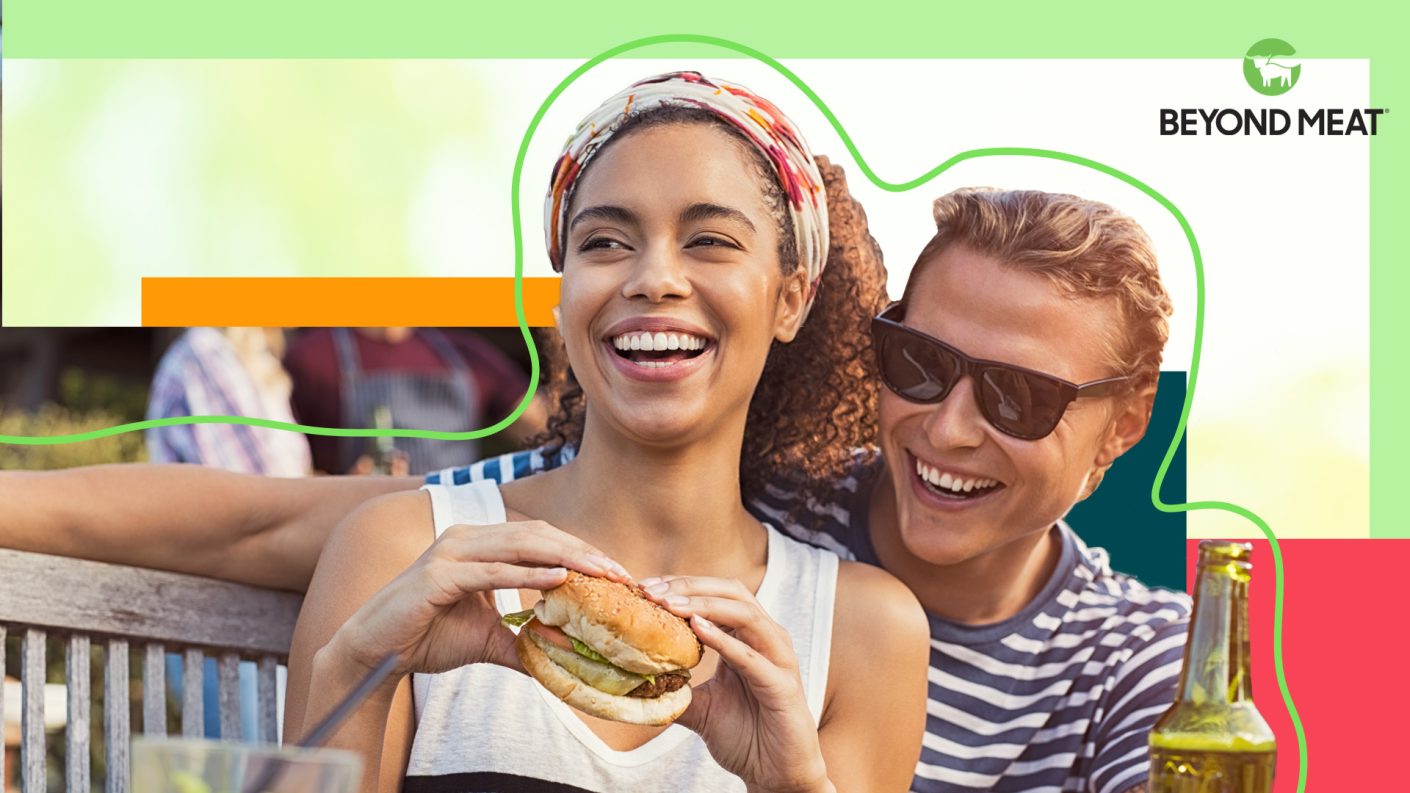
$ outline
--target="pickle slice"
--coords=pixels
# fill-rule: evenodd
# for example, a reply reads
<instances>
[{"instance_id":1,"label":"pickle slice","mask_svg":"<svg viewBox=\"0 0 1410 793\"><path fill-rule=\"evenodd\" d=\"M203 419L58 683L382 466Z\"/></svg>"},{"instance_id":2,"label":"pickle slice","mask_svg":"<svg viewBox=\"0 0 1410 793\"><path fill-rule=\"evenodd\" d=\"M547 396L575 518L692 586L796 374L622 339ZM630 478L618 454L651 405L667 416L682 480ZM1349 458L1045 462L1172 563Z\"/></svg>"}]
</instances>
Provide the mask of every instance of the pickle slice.
<instances>
[{"instance_id":1,"label":"pickle slice","mask_svg":"<svg viewBox=\"0 0 1410 793\"><path fill-rule=\"evenodd\" d=\"M501 620L504 625L511 627L519 627L525 624L529 621L534 618L534 611L531 609L502 615Z\"/></svg>"}]
</instances>

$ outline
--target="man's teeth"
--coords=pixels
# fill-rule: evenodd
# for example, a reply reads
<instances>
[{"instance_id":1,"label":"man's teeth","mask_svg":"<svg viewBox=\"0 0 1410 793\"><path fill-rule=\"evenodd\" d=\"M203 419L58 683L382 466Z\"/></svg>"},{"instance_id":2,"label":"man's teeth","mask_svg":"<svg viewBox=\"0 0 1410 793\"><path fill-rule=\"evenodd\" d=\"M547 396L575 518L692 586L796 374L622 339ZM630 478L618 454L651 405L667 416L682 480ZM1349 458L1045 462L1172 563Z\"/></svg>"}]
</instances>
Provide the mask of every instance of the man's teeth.
<instances>
[{"instance_id":1,"label":"man's teeth","mask_svg":"<svg viewBox=\"0 0 1410 793\"><path fill-rule=\"evenodd\" d=\"M948 472L942 473L937 469L928 465L917 459L916 464L917 473L920 478L935 487L951 491L955 493L970 492L976 489L984 489L1000 484L997 480L982 478L972 478L966 479L955 476Z\"/></svg>"},{"instance_id":2,"label":"man's teeth","mask_svg":"<svg viewBox=\"0 0 1410 793\"><path fill-rule=\"evenodd\" d=\"M639 350L643 351L702 350L708 343L706 339L683 333L640 332L619 335L612 340L613 345L617 350L628 351Z\"/></svg>"}]
</instances>

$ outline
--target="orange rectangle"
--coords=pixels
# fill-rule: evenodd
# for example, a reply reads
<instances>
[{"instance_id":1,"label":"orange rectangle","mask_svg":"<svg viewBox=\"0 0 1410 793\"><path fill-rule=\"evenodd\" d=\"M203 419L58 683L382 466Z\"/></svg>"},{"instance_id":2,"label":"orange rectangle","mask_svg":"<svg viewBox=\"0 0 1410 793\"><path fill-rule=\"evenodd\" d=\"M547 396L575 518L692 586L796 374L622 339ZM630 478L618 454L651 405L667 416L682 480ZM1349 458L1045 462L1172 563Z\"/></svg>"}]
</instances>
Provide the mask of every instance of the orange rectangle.
<instances>
[{"instance_id":1,"label":"orange rectangle","mask_svg":"<svg viewBox=\"0 0 1410 793\"><path fill-rule=\"evenodd\" d=\"M514 278L476 278L198 278L142 278L142 325L152 327L182 327L197 326L330 327L335 326L509 327L518 326L514 303ZM528 326L553 326L552 308L558 304L559 278L523 278L523 301Z\"/></svg>"}]
</instances>

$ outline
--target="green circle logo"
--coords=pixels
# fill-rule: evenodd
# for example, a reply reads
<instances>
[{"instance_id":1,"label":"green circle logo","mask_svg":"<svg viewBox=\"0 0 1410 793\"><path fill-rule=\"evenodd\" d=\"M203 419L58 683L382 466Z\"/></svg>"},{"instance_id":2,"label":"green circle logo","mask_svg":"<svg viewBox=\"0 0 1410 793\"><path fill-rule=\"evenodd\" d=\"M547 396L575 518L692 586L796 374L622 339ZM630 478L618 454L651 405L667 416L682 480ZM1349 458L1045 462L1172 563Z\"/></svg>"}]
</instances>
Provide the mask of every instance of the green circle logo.
<instances>
[{"instance_id":1,"label":"green circle logo","mask_svg":"<svg viewBox=\"0 0 1410 793\"><path fill-rule=\"evenodd\" d=\"M1262 40L1250 47L1243 61L1243 73L1250 87L1262 95L1275 96L1288 92L1297 82L1301 71L1301 62L1292 58L1295 53L1294 48L1285 41L1270 38Z\"/></svg>"}]
</instances>

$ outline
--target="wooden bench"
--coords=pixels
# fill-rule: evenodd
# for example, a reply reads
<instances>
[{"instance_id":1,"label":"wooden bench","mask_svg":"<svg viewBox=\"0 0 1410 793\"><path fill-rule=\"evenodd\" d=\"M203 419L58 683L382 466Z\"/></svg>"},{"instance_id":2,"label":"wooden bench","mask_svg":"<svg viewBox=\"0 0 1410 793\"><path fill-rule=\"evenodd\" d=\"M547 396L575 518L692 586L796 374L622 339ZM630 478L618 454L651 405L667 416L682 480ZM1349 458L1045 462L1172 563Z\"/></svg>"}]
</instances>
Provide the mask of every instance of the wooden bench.
<instances>
[{"instance_id":1,"label":"wooden bench","mask_svg":"<svg viewBox=\"0 0 1410 793\"><path fill-rule=\"evenodd\" d=\"M6 636L21 636L22 716L19 779L23 793L44 793L46 788L44 710L47 639L58 637L65 641L67 704L65 787L69 793L90 792L90 653L95 644L104 650L104 722L101 733L105 749L107 793L128 793L130 781L129 657L141 660L142 698L142 734L167 735L166 653L182 654L181 734L193 737L204 736L203 669L207 655L217 660L221 736L241 740L238 664L243 659L257 662L257 742L274 743L277 735L276 669L287 657L301 600L299 595L173 573L0 549L0 670L4 669ZM0 752L0 787L9 776ZM0 687L0 724L8 706Z\"/></svg>"}]
</instances>

